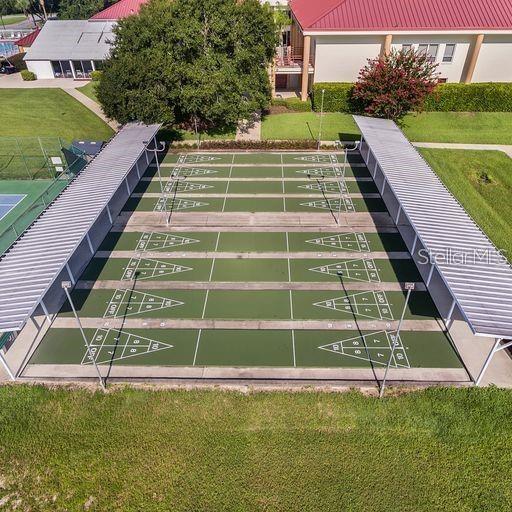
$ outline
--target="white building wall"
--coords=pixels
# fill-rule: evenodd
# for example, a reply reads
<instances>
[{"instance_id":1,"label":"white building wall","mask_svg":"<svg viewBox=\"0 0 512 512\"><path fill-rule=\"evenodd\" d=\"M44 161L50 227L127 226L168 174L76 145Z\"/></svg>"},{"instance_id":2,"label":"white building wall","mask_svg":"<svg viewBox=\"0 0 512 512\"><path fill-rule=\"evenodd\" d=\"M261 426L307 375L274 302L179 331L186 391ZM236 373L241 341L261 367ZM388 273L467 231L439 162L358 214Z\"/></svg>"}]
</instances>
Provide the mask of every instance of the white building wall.
<instances>
[{"instance_id":1,"label":"white building wall","mask_svg":"<svg viewBox=\"0 0 512 512\"><path fill-rule=\"evenodd\" d=\"M315 82L352 82L356 80L360 70L366 63L367 59L377 57L380 53L383 36L315 36L316 45L315 50Z\"/></svg>"},{"instance_id":2,"label":"white building wall","mask_svg":"<svg viewBox=\"0 0 512 512\"><path fill-rule=\"evenodd\" d=\"M54 77L53 69L50 61L26 61L27 69L32 72L36 74L37 79L53 79Z\"/></svg>"},{"instance_id":3,"label":"white building wall","mask_svg":"<svg viewBox=\"0 0 512 512\"><path fill-rule=\"evenodd\" d=\"M473 82L512 82L512 35L485 35L473 76Z\"/></svg>"},{"instance_id":4,"label":"white building wall","mask_svg":"<svg viewBox=\"0 0 512 512\"><path fill-rule=\"evenodd\" d=\"M400 50L403 44L411 44L417 48L417 44L438 44L439 46L436 61L439 64L437 69L441 78L445 78L449 82L460 82L463 76L463 72L471 43L475 36L467 35L413 35L409 36L393 36L392 48ZM451 63L443 63L442 61L445 50L446 44L456 44L455 52Z\"/></svg>"}]
</instances>

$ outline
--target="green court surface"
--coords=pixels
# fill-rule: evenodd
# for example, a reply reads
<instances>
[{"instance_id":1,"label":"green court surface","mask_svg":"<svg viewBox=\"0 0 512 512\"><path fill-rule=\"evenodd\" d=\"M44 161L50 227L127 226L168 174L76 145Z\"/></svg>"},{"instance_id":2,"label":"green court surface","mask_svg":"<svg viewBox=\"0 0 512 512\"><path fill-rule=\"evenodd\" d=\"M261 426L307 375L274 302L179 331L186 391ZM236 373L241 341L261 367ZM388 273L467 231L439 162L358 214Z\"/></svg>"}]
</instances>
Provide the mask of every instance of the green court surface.
<instances>
[{"instance_id":1,"label":"green court surface","mask_svg":"<svg viewBox=\"0 0 512 512\"><path fill-rule=\"evenodd\" d=\"M406 323L398 338L394 331L405 305L405 294L395 287L379 283L423 282L397 230L377 226L382 216L369 217L371 212L388 212L360 157L351 157L352 165L343 166L344 156L325 153L208 153L167 154L160 172L166 180L161 182L154 166L145 174L149 179L139 183L123 211L183 213L166 226L163 215L132 215L129 226L140 231L111 231L79 279L79 285L72 293L79 316L99 329L88 328L84 331L92 347L92 358L100 365L167 366L358 368L384 367L395 345L392 368L460 368L460 362L442 328L441 320L428 292L414 291L405 310ZM31 358L29 364L93 364L67 303ZM235 233L212 223L218 216L194 216L194 223L208 217L207 225L182 229L180 222L188 222L187 213L196 212L282 212L280 216L269 215L271 230L246 231L242 220ZM376 231L322 230L339 211L346 214L360 212L355 218L375 222ZM319 226L313 231L298 224L286 233L290 218L285 212L302 212L308 226ZM272 321L295 322L302 330L275 330ZM160 195L162 184L166 188L167 204ZM215 321L230 321L230 329L213 328L226 326ZM186 179L167 181L172 174ZM190 329L175 329L174 325L194 327ZM118 222L115 229L123 229L124 222Z\"/></svg>"},{"instance_id":2,"label":"green court surface","mask_svg":"<svg viewBox=\"0 0 512 512\"><path fill-rule=\"evenodd\" d=\"M94 258L82 275L81 280L117 280L130 281L153 280L176 281L261 282L311 282L356 281L376 283L388 282L422 281L414 263L410 260L397 260L362 258L346 259L296 259L274 258L242 259L228 258L224 259L194 258L153 258L135 257L130 259L124 258Z\"/></svg>"},{"instance_id":3,"label":"green court surface","mask_svg":"<svg viewBox=\"0 0 512 512\"><path fill-rule=\"evenodd\" d=\"M324 194L357 193L379 193L373 181L336 181L332 178L327 180L312 179L307 181L291 182L284 182L280 180L270 181L236 181L214 180L210 179L202 181L198 179L175 182L163 181L154 178L150 181L141 181L134 191L136 193L162 193L162 189L168 194L176 193L180 195L193 194L201 195L218 194L293 194L298 195L315 194L320 195Z\"/></svg>"},{"instance_id":4,"label":"green court surface","mask_svg":"<svg viewBox=\"0 0 512 512\"><path fill-rule=\"evenodd\" d=\"M110 232L99 248L103 251L135 251L190 252L213 251L218 243L217 250L221 252L286 252L288 245L291 252L327 252L344 251L360 253L380 251L407 251L401 236L397 233L388 233L340 232L336 233L322 232L201 232L175 232L169 233L157 232Z\"/></svg>"},{"instance_id":5,"label":"green court surface","mask_svg":"<svg viewBox=\"0 0 512 512\"><path fill-rule=\"evenodd\" d=\"M110 319L119 318L152 318L167 319L184 318L229 319L288 320L292 319L337 320L366 320L391 321L399 319L405 302L405 296L402 292L366 291L324 290L210 290L205 306L206 290L135 290L126 286L116 289L74 290L73 301L81 317ZM437 311L427 292L413 292L404 318L412 320L421 320L437 318ZM61 311L60 316L73 316L67 302Z\"/></svg>"},{"instance_id":6,"label":"green court surface","mask_svg":"<svg viewBox=\"0 0 512 512\"><path fill-rule=\"evenodd\" d=\"M347 197L339 198L333 197L326 199L322 196L315 198L292 198L288 197L278 198L263 197L259 198L248 196L247 198L237 197L220 198L216 197L184 197L180 195L175 198L168 195L165 206L163 198L134 198L130 198L124 206L124 211L163 211L167 208L168 212L192 211L207 212L311 212L315 211L337 213L339 209L344 213L357 212L386 212L385 206L381 198L355 198Z\"/></svg>"},{"instance_id":7,"label":"green court surface","mask_svg":"<svg viewBox=\"0 0 512 512\"><path fill-rule=\"evenodd\" d=\"M30 364L67 364L90 365L93 358L100 365L169 366L205 366L318 367L363 368L384 367L389 358L392 344L395 343L395 352L391 362L392 368L457 368L461 365L446 336L440 332L401 332L398 338L394 332L376 331L328 331L232 330L228 330L130 329L119 330L106 328L96 329L85 329L85 334L91 345L92 357L88 353L78 329L51 329L30 360Z\"/></svg>"},{"instance_id":8,"label":"green court surface","mask_svg":"<svg viewBox=\"0 0 512 512\"><path fill-rule=\"evenodd\" d=\"M53 200L64 188L69 183L65 180L56 181L52 180L0 180L0 195L8 195L12 194L26 196L4 216L0 220L0 254L4 252L17 238L16 233L20 234L30 225L45 208L49 201ZM46 191L45 202L37 199ZM12 228L13 223L15 223L16 234Z\"/></svg>"},{"instance_id":9,"label":"green court surface","mask_svg":"<svg viewBox=\"0 0 512 512\"><path fill-rule=\"evenodd\" d=\"M244 178L301 178L308 179L308 176L326 180L344 176L348 178L358 177L359 178L367 178L371 176L365 166L358 164L352 166L348 165L345 167L341 165L329 166L325 165L297 166L267 166L263 167L251 166L228 166L230 167L221 166L217 167L204 165L198 166L189 166L161 167L161 177L166 178L172 175L190 178L194 180L204 178L220 179L233 178L239 179ZM146 176L158 176L154 167L151 167L146 174Z\"/></svg>"},{"instance_id":10,"label":"green court surface","mask_svg":"<svg viewBox=\"0 0 512 512\"><path fill-rule=\"evenodd\" d=\"M192 164L204 164L255 165L259 165L322 164L327 165L338 164L342 164L345 156L327 153L292 153L264 152L228 153L215 152L217 153L211 153L167 154L163 160L165 163ZM354 162L362 162L360 155L349 155L349 161Z\"/></svg>"}]
</instances>

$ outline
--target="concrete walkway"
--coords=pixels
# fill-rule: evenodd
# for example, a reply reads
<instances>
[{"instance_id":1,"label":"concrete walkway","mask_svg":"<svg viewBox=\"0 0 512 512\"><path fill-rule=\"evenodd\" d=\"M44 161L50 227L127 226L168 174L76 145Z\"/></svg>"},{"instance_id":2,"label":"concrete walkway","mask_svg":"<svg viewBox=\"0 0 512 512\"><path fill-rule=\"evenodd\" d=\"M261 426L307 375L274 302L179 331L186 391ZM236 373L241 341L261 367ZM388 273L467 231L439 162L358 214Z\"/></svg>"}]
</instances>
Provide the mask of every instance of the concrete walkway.
<instances>
[{"instance_id":1,"label":"concrete walkway","mask_svg":"<svg viewBox=\"0 0 512 512\"><path fill-rule=\"evenodd\" d=\"M452 149L467 150L480 150L487 151L491 150L500 151L506 153L512 159L512 145L479 144L472 144L450 143L438 143L416 142L412 142L413 146L420 148Z\"/></svg>"},{"instance_id":2,"label":"concrete walkway","mask_svg":"<svg viewBox=\"0 0 512 512\"><path fill-rule=\"evenodd\" d=\"M90 110L99 117L115 131L119 131L119 124L115 121L109 120L104 114L99 104L94 101L84 94L75 88L64 88L63 90Z\"/></svg>"},{"instance_id":3,"label":"concrete walkway","mask_svg":"<svg viewBox=\"0 0 512 512\"><path fill-rule=\"evenodd\" d=\"M25 89L34 88L53 88L74 89L82 87L88 83L88 81L69 79L65 78L59 79L40 79L32 81L23 81L19 72L11 75L0 75L0 88L21 88Z\"/></svg>"},{"instance_id":4,"label":"concrete walkway","mask_svg":"<svg viewBox=\"0 0 512 512\"><path fill-rule=\"evenodd\" d=\"M236 134L235 141L261 141L261 112L255 112L251 120L244 120L239 123Z\"/></svg>"}]
</instances>

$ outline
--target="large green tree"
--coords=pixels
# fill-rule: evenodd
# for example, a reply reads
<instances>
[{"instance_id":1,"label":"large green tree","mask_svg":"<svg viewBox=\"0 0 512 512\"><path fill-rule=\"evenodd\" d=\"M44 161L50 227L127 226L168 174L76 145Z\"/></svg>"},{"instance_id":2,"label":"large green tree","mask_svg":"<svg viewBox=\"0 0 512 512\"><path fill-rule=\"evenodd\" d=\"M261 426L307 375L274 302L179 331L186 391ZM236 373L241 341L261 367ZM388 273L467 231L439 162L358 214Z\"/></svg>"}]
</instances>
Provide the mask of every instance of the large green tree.
<instances>
[{"instance_id":1,"label":"large green tree","mask_svg":"<svg viewBox=\"0 0 512 512\"><path fill-rule=\"evenodd\" d=\"M235 124L239 119L247 118L253 111L266 107L270 98L270 87L267 70L276 50L277 34L271 11L256 0L152 0L136 15L121 21L116 31L116 41L111 55L105 63L102 77L97 88L97 94L106 114L122 123L139 120L149 123L160 122L167 125L178 124L202 129Z\"/></svg>"},{"instance_id":2,"label":"large green tree","mask_svg":"<svg viewBox=\"0 0 512 512\"><path fill-rule=\"evenodd\" d=\"M26 16L30 16L34 21L45 21L52 14L57 12L59 7L59 0L15 0L15 9L19 12L23 12Z\"/></svg>"},{"instance_id":3,"label":"large green tree","mask_svg":"<svg viewBox=\"0 0 512 512\"><path fill-rule=\"evenodd\" d=\"M59 10L58 15L60 19L87 19L98 12L104 9L116 1L100 0L60 0L59 5Z\"/></svg>"}]
</instances>

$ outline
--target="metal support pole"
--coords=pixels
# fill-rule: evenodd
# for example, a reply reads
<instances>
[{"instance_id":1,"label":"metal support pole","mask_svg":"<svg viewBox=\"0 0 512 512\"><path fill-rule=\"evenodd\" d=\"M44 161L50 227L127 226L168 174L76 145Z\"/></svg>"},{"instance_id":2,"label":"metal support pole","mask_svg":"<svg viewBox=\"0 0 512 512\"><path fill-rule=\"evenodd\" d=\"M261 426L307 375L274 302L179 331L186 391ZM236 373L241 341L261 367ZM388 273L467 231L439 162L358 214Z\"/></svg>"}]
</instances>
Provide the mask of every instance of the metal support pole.
<instances>
[{"instance_id":1,"label":"metal support pole","mask_svg":"<svg viewBox=\"0 0 512 512\"><path fill-rule=\"evenodd\" d=\"M398 210L395 220L395 224L398 225L398 224L400 217L402 209L401 204L398 209Z\"/></svg>"},{"instance_id":2,"label":"metal support pole","mask_svg":"<svg viewBox=\"0 0 512 512\"><path fill-rule=\"evenodd\" d=\"M323 113L324 107L324 101L325 89L322 89L321 104L321 113L320 118L319 131L317 145L317 150L320 150L321 142L322 130L324 111Z\"/></svg>"},{"instance_id":3,"label":"metal support pole","mask_svg":"<svg viewBox=\"0 0 512 512\"><path fill-rule=\"evenodd\" d=\"M456 301L454 300L453 299L452 304L448 313L447 320L448 323L451 319L456 305Z\"/></svg>"},{"instance_id":4,"label":"metal support pole","mask_svg":"<svg viewBox=\"0 0 512 512\"><path fill-rule=\"evenodd\" d=\"M411 255L413 256L415 251L418 240L418 236L416 234L414 240L413 245L411 251Z\"/></svg>"},{"instance_id":5,"label":"metal support pole","mask_svg":"<svg viewBox=\"0 0 512 512\"><path fill-rule=\"evenodd\" d=\"M92 255L96 254L95 253L90 237L88 232L86 235L86 238Z\"/></svg>"},{"instance_id":6,"label":"metal support pole","mask_svg":"<svg viewBox=\"0 0 512 512\"><path fill-rule=\"evenodd\" d=\"M375 179L378 167L378 162L375 158L374 170L373 171L373 176L372 176L375 181Z\"/></svg>"},{"instance_id":7,"label":"metal support pole","mask_svg":"<svg viewBox=\"0 0 512 512\"><path fill-rule=\"evenodd\" d=\"M146 147L145 153L146 161L149 166L149 164L150 162L148 154L149 151L148 151Z\"/></svg>"},{"instance_id":8,"label":"metal support pole","mask_svg":"<svg viewBox=\"0 0 512 512\"><path fill-rule=\"evenodd\" d=\"M129 185L128 180L129 179L125 178L125 183L127 190L129 196L131 193Z\"/></svg>"},{"instance_id":9,"label":"metal support pole","mask_svg":"<svg viewBox=\"0 0 512 512\"><path fill-rule=\"evenodd\" d=\"M1 348L0 351L0 362L11 380L15 382L16 378L14 374L10 368L3 354Z\"/></svg>"},{"instance_id":10,"label":"metal support pole","mask_svg":"<svg viewBox=\"0 0 512 512\"><path fill-rule=\"evenodd\" d=\"M383 195L385 188L386 184L386 180L384 177L382 188L380 192L381 196Z\"/></svg>"},{"instance_id":11,"label":"metal support pole","mask_svg":"<svg viewBox=\"0 0 512 512\"><path fill-rule=\"evenodd\" d=\"M68 263L66 263L66 268L67 270L72 284L74 285L76 282L70 268Z\"/></svg>"},{"instance_id":12,"label":"metal support pole","mask_svg":"<svg viewBox=\"0 0 512 512\"><path fill-rule=\"evenodd\" d=\"M360 141L357 141L352 148L344 147L344 161L342 175L342 180L338 182L340 193L339 203L338 207L337 224L340 225L341 207L342 201L345 197L345 193L343 191L343 181L346 175L346 170L348 162L348 151L357 151L360 145Z\"/></svg>"},{"instance_id":13,"label":"metal support pole","mask_svg":"<svg viewBox=\"0 0 512 512\"><path fill-rule=\"evenodd\" d=\"M497 338L491 350L488 355L480 372L475 382L475 386L479 386L488 367L489 366L494 355L499 349L499 345L502 339L503 338Z\"/></svg>"},{"instance_id":14,"label":"metal support pole","mask_svg":"<svg viewBox=\"0 0 512 512\"><path fill-rule=\"evenodd\" d=\"M69 292L69 288L71 287L71 283L67 282L63 282L62 285L78 325L80 331L87 349L88 354L96 370L102 390L106 392L106 387L95 359L94 354L93 354L79 318Z\"/></svg>"},{"instance_id":15,"label":"metal support pole","mask_svg":"<svg viewBox=\"0 0 512 512\"><path fill-rule=\"evenodd\" d=\"M426 282L426 286L428 287L432 278L435 266L432 264L430 269L428 277Z\"/></svg>"},{"instance_id":16,"label":"metal support pole","mask_svg":"<svg viewBox=\"0 0 512 512\"><path fill-rule=\"evenodd\" d=\"M107 204L106 208L107 214L111 225L112 223L113 225L113 220L109 206Z\"/></svg>"},{"instance_id":17,"label":"metal support pole","mask_svg":"<svg viewBox=\"0 0 512 512\"><path fill-rule=\"evenodd\" d=\"M140 173L139 165L138 163L138 159L135 164L137 175L139 179L141 178Z\"/></svg>"},{"instance_id":18,"label":"metal support pole","mask_svg":"<svg viewBox=\"0 0 512 512\"><path fill-rule=\"evenodd\" d=\"M390 355L386 368L384 375L383 380L380 387L379 398L382 398L384 395L385 387L388 373L394 356L394 352L399 338L400 332L410 298L410 296L415 287L415 283L405 283L405 288L407 289L407 293L406 298L399 323L396 332L396 336L395 340L392 344Z\"/></svg>"},{"instance_id":19,"label":"metal support pole","mask_svg":"<svg viewBox=\"0 0 512 512\"><path fill-rule=\"evenodd\" d=\"M52 323L51 320L51 318L47 308L46 307L45 303L42 300L40 303L47 320L50 324Z\"/></svg>"}]
</instances>

